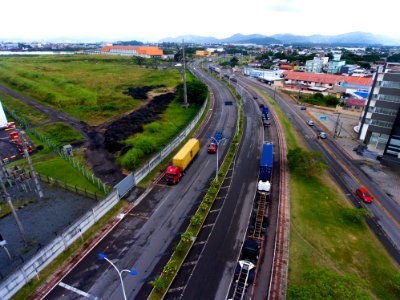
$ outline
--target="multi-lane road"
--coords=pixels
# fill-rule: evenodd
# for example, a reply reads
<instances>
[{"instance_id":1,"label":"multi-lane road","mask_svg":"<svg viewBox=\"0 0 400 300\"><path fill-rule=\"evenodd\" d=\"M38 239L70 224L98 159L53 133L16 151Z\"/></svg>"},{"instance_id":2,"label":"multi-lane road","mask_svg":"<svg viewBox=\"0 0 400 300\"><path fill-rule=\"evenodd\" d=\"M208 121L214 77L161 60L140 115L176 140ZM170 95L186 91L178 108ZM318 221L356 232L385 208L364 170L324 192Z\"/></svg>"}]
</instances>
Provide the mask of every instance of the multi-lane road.
<instances>
[{"instance_id":1,"label":"multi-lane road","mask_svg":"<svg viewBox=\"0 0 400 300\"><path fill-rule=\"evenodd\" d=\"M176 186L168 186L161 183L156 185L122 220L89 254L80 261L66 277L47 295L45 299L76 299L83 295L105 299L123 299L121 285L117 272L106 261L98 259L98 253L103 253L121 269L135 269L139 275L132 277L124 273L123 279L128 299L144 299L151 288L148 282L160 273L161 267L169 257L172 243L177 241L209 185L210 180L215 176L216 164L216 157L207 153L206 146L210 136L214 135L216 131L223 131L224 136L233 137L236 128L237 110L234 98L226 87L220 82L213 80L198 68L194 67L193 71L197 76L208 84L213 96L213 103L210 107L212 114L207 123L198 134L202 147L198 155L181 181ZM228 143L220 145L219 154L222 158L227 148ZM229 101L234 105L224 105Z\"/></svg>"}]
</instances>

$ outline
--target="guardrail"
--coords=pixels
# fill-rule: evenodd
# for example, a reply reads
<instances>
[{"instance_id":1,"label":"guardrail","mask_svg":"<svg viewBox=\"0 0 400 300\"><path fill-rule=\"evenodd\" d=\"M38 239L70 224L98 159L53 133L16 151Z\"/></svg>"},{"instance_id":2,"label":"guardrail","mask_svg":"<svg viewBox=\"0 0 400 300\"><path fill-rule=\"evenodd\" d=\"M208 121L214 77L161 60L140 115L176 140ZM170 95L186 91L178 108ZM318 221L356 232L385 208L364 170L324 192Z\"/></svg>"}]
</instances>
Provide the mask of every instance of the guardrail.
<instances>
[{"instance_id":1,"label":"guardrail","mask_svg":"<svg viewBox=\"0 0 400 300\"><path fill-rule=\"evenodd\" d=\"M0 283L0 299L8 299L14 295L18 290L26 284L50 263L54 259L65 250L83 234L88 229L93 225L113 207L120 199L117 192L113 191L103 200L96 206L82 216L60 234L51 242L45 246L34 256L16 271L13 273Z\"/></svg>"}]
</instances>

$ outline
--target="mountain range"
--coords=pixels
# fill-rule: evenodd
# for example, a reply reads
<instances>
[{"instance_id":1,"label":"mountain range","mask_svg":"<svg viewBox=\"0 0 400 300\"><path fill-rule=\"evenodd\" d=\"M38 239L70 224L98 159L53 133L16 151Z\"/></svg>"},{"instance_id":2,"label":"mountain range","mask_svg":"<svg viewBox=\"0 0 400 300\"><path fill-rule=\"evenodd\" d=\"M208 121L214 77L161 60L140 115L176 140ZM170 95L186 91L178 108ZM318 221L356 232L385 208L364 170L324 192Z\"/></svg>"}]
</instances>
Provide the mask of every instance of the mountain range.
<instances>
[{"instance_id":1,"label":"mountain range","mask_svg":"<svg viewBox=\"0 0 400 300\"><path fill-rule=\"evenodd\" d=\"M237 44L257 44L261 45L280 44L316 45L345 45L350 46L373 45L400 45L400 39L396 39L381 35L363 32L351 32L349 33L334 35L312 35L308 36L288 34L276 34L271 36L267 36L259 34L253 34L247 35L239 34L235 34L230 37L220 39L210 36L208 37L192 35L186 35L175 37L176 38L170 37L159 40L159 42L170 42L181 43L183 39L185 43L210 44L228 43Z\"/></svg>"}]
</instances>

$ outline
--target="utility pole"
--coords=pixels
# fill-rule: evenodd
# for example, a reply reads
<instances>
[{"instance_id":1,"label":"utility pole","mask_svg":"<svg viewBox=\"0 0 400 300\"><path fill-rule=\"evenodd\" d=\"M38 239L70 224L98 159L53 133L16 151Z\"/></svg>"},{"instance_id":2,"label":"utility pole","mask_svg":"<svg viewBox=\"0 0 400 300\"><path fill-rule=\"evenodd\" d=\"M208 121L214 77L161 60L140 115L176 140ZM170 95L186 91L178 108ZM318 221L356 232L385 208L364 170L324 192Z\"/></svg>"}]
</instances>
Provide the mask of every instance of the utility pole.
<instances>
[{"instance_id":1,"label":"utility pole","mask_svg":"<svg viewBox=\"0 0 400 300\"><path fill-rule=\"evenodd\" d=\"M27 148L26 138L25 133L24 131L21 131L21 138L23 146L24 154L25 157L28 163L31 175L34 181L36 188L36 190L39 196L39 198L41 198L43 197L43 193L41 187L34 171L33 168Z\"/></svg>"},{"instance_id":2,"label":"utility pole","mask_svg":"<svg viewBox=\"0 0 400 300\"><path fill-rule=\"evenodd\" d=\"M27 243L24 230L22 224L19 219L11 201L11 197L6 188L2 177L6 178L6 176L4 164L2 159L0 159L1 170L0 181L1 187L3 191L3 195L6 200L13 215L15 219L20 232L21 237L24 242Z\"/></svg>"},{"instance_id":3,"label":"utility pole","mask_svg":"<svg viewBox=\"0 0 400 300\"><path fill-rule=\"evenodd\" d=\"M338 115L337 119L335 123L334 131L334 135L333 137L335 138L337 134L339 124L340 120L340 113L338 113Z\"/></svg>"},{"instance_id":4,"label":"utility pole","mask_svg":"<svg viewBox=\"0 0 400 300\"><path fill-rule=\"evenodd\" d=\"M184 40L182 40L182 44L183 62L183 71L182 76L183 76L184 94L184 101L183 106L187 108L189 106L187 98L187 93L186 76L186 68L185 51Z\"/></svg>"}]
</instances>

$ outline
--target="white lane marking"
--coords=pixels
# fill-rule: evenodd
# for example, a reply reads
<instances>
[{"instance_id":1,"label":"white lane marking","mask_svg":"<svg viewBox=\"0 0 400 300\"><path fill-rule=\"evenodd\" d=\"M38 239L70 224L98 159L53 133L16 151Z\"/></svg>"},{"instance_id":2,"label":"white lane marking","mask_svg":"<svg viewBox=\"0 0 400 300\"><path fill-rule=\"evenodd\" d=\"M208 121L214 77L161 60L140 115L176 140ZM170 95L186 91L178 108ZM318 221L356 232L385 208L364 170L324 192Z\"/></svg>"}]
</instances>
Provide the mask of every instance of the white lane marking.
<instances>
[{"instance_id":1,"label":"white lane marking","mask_svg":"<svg viewBox=\"0 0 400 300\"><path fill-rule=\"evenodd\" d=\"M78 294L87 298L95 299L99 299L99 298L89 294L76 288L62 282L61 281L58 285L65 288Z\"/></svg>"}]
</instances>

